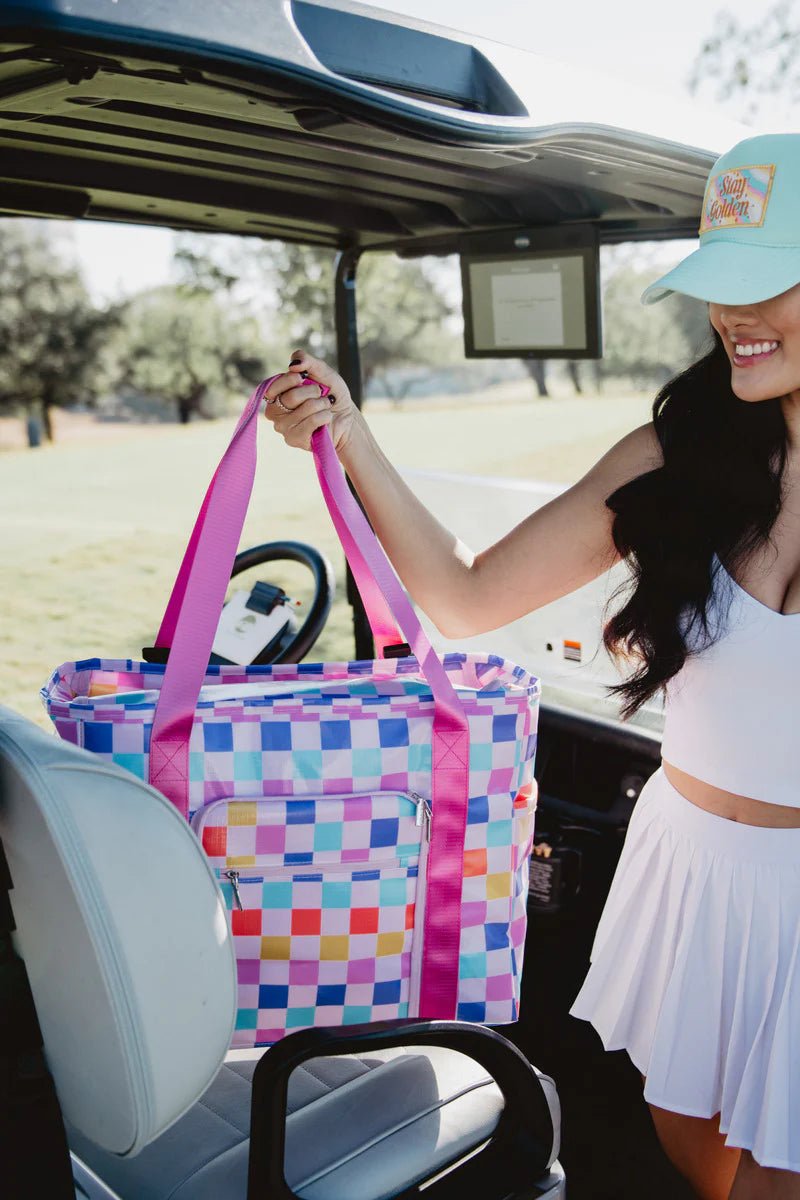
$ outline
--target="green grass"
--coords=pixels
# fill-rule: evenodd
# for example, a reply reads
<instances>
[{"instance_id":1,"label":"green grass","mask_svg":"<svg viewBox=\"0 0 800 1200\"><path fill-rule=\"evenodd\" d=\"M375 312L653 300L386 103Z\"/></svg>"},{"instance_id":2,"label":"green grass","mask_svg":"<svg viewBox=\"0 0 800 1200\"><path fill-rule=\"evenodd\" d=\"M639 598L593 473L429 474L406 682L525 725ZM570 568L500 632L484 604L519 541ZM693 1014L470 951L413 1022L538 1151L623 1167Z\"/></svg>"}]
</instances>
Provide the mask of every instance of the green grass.
<instances>
[{"instance_id":1,"label":"green grass","mask_svg":"<svg viewBox=\"0 0 800 1200\"><path fill-rule=\"evenodd\" d=\"M208 482L232 432L233 420L187 426L121 426L99 428L86 422L71 431L69 440L35 450L9 449L0 454L0 515L3 605L0 614L0 701L46 726L38 691L55 666L83 656L137 657L142 646L152 644L192 524ZM530 400L530 385L504 386L491 397L410 404L400 411L376 404L367 416L393 461L401 466L569 482L579 476L621 435L648 418L648 398L633 395ZM241 546L285 538L308 541L332 558L339 584L337 603L312 657L326 660L353 656L350 611L344 600L342 554L319 492L311 456L289 449L264 426L260 432L260 465ZM286 569L262 568L259 575L302 596L303 570L287 565Z\"/></svg>"}]
</instances>

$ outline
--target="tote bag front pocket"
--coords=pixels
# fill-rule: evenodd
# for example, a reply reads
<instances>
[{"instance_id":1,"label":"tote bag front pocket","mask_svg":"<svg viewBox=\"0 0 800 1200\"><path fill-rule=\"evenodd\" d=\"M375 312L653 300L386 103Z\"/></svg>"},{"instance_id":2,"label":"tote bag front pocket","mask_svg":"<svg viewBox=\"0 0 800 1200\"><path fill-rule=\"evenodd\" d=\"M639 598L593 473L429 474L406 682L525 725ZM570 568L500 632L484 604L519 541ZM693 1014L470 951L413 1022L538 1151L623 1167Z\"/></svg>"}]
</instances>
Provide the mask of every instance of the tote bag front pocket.
<instances>
[{"instance_id":1,"label":"tote bag front pocket","mask_svg":"<svg viewBox=\"0 0 800 1200\"><path fill-rule=\"evenodd\" d=\"M341 1025L418 1014L429 812L428 801L413 793L381 791L365 794L218 800L199 809L191 822L218 876L226 902L237 960L239 1007L233 1047L270 1044L291 1030L312 1025Z\"/></svg>"}]
</instances>

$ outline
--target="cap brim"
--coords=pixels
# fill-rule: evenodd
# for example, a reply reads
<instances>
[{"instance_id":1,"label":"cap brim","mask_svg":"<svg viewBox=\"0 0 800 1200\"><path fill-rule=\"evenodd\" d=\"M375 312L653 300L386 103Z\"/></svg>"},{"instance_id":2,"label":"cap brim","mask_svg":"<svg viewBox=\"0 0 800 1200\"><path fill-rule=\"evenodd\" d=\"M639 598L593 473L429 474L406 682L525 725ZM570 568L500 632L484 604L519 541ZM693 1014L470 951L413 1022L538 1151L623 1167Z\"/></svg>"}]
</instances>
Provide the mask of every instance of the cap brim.
<instances>
[{"instance_id":1,"label":"cap brim","mask_svg":"<svg viewBox=\"0 0 800 1200\"><path fill-rule=\"evenodd\" d=\"M800 247L755 246L729 241L707 242L646 289L641 298L643 304L653 304L676 291L708 302L734 306L757 303L779 295L800 282Z\"/></svg>"}]
</instances>

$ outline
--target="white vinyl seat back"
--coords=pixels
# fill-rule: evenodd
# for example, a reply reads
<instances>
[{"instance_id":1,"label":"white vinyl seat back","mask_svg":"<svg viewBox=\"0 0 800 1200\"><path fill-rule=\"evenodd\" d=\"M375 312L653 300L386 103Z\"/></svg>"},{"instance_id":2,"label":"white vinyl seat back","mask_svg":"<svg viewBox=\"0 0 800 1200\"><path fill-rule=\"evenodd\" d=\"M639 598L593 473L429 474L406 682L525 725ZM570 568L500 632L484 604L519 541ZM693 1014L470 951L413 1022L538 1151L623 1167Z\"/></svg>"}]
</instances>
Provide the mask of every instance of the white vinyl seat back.
<instances>
[{"instance_id":1,"label":"white vinyl seat back","mask_svg":"<svg viewBox=\"0 0 800 1200\"><path fill-rule=\"evenodd\" d=\"M16 924L15 947L25 962L42 1031L46 1056L65 1118L95 1144L117 1155L134 1154L184 1114L216 1075L230 1043L236 1011L235 964L221 895L200 845L182 817L159 793L133 776L49 734L0 705L0 832L14 885L10 895Z\"/></svg>"}]
</instances>

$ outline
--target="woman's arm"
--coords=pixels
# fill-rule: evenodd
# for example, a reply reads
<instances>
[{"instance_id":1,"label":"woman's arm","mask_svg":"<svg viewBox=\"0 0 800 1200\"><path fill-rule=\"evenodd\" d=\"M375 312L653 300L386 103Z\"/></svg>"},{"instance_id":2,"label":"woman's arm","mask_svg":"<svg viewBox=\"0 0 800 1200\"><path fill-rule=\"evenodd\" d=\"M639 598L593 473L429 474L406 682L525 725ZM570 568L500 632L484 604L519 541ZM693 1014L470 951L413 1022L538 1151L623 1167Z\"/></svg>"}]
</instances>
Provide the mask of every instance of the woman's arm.
<instances>
[{"instance_id":1,"label":"woman's arm","mask_svg":"<svg viewBox=\"0 0 800 1200\"><path fill-rule=\"evenodd\" d=\"M281 399L268 405L267 415L289 444L308 448L315 428L329 424L337 452L357 491L377 535L409 594L447 638L466 637L502 626L570 592L608 570L618 558L611 534L613 516L604 500L623 483L661 464L660 450L652 425L641 427L623 439L576 485L526 518L497 543L476 555L440 524L413 493L383 453L365 421L352 402L343 380L322 361L297 351L289 374L279 377L266 393L269 400ZM320 397L318 387L297 378L304 371L333 390L335 403Z\"/></svg>"}]
</instances>

